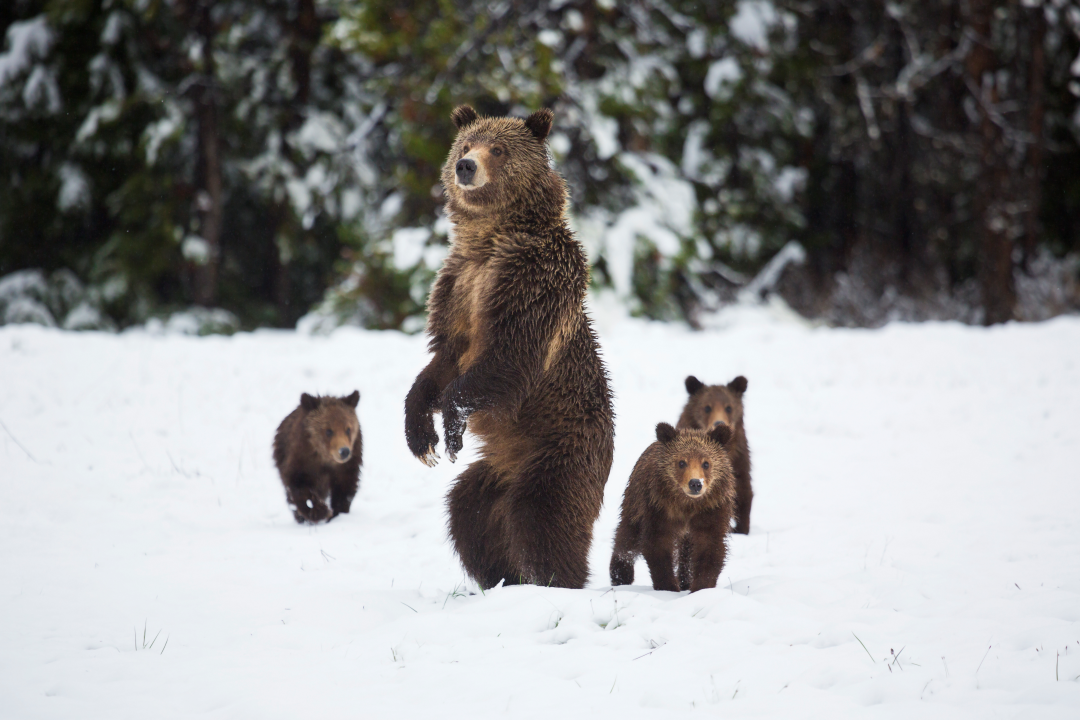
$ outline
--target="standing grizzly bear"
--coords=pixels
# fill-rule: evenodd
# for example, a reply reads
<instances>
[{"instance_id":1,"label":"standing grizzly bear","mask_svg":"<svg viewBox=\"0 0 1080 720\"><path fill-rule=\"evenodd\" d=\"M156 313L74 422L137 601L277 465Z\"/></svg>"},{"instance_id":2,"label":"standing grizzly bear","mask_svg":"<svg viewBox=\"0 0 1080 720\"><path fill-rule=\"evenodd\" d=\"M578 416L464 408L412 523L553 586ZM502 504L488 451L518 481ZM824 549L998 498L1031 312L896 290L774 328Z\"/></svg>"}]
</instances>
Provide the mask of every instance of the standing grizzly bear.
<instances>
[{"instance_id":1,"label":"standing grizzly bear","mask_svg":"<svg viewBox=\"0 0 1080 720\"><path fill-rule=\"evenodd\" d=\"M298 523L312 523L331 519L341 513L348 513L358 488L362 454L362 438L355 409L359 401L359 392L355 391L348 396L339 398L302 394L300 405L287 416L278 427L274 441L273 456L286 490L288 502Z\"/></svg>"},{"instance_id":2,"label":"standing grizzly bear","mask_svg":"<svg viewBox=\"0 0 1080 720\"><path fill-rule=\"evenodd\" d=\"M411 452L429 467L438 460L433 412L440 412L448 457L455 462L466 426L482 441L482 457L463 471L448 494L449 534L465 569L481 586L526 583L582 588L588 577L587 558L612 459L613 418L605 368L598 353L598 344L583 305L588 282L588 266L582 249L569 228L566 213L568 197L564 180L550 167L546 141L554 115L545 108L524 119L479 117L471 107L461 105L451 115L459 131L442 173L447 213L454 226L452 250L437 277L428 302L431 362L417 377L405 400L405 436Z\"/></svg>"},{"instance_id":3,"label":"standing grizzly bear","mask_svg":"<svg viewBox=\"0 0 1080 720\"><path fill-rule=\"evenodd\" d=\"M724 423L733 430L733 439L726 449L735 474L736 488L735 533L748 534L750 530L750 516L753 494L751 483L751 471L750 454L743 421L743 396L749 383L744 376L738 376L726 385L707 386L692 375L686 378L685 386L690 396L676 425L677 429L689 428L706 430Z\"/></svg>"},{"instance_id":4,"label":"standing grizzly bear","mask_svg":"<svg viewBox=\"0 0 1080 720\"><path fill-rule=\"evenodd\" d=\"M611 585L631 584L634 578L634 563L638 555L644 555L656 590L696 590L715 587L726 557L725 539L735 501L735 482L725 447L733 436L727 425L716 426L707 433L699 430L677 430L665 422L656 426L657 441L648 447L635 465L625 492L610 567Z\"/></svg>"}]
</instances>

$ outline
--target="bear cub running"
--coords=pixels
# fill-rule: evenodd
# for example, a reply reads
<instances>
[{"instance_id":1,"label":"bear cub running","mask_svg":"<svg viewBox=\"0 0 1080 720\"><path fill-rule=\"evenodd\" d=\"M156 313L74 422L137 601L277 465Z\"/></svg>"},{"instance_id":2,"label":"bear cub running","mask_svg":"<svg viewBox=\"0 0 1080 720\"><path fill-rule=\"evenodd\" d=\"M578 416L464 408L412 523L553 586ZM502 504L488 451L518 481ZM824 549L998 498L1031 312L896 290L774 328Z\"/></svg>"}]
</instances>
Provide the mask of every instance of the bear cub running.
<instances>
[{"instance_id":1,"label":"bear cub running","mask_svg":"<svg viewBox=\"0 0 1080 720\"><path fill-rule=\"evenodd\" d=\"M677 430L665 422L656 426L657 440L646 449L634 467L625 493L610 566L612 585L631 584L634 578L634 563L638 555L644 555L656 590L697 590L715 587L726 558L725 540L735 502L735 479L725 448L732 438L730 426L720 424L707 431L686 429Z\"/></svg>"},{"instance_id":2,"label":"bear cub running","mask_svg":"<svg viewBox=\"0 0 1080 720\"><path fill-rule=\"evenodd\" d=\"M726 425L732 430L732 439L726 449L735 476L736 500L734 533L748 534L750 530L750 516L753 494L751 483L750 453L743 421L743 397L749 381L743 376L738 376L726 385L706 385L694 376L688 376L685 381L685 387L690 396L676 425L676 429L695 429L708 430L721 424Z\"/></svg>"},{"instance_id":3,"label":"bear cub running","mask_svg":"<svg viewBox=\"0 0 1080 720\"><path fill-rule=\"evenodd\" d=\"M284 419L277 430L274 441L273 456L286 490L287 500L298 523L328 521L339 514L348 512L358 488L362 456L362 441L358 418L355 411L360 397L358 390L345 397L315 396L304 393L299 406Z\"/></svg>"}]
</instances>

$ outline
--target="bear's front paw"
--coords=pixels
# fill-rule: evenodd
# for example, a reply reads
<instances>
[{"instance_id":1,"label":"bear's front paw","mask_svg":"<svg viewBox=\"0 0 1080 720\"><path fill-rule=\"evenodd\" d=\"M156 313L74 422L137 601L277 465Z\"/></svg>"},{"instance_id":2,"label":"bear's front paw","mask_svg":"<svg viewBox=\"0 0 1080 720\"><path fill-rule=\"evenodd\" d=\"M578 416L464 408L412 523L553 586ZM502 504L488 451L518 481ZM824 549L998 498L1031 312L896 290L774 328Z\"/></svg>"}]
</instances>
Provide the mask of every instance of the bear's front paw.
<instances>
[{"instance_id":1,"label":"bear's front paw","mask_svg":"<svg viewBox=\"0 0 1080 720\"><path fill-rule=\"evenodd\" d=\"M293 506L294 516L296 522L302 524L306 523L315 524L332 518L332 511L327 505L319 500L308 498L301 501Z\"/></svg>"},{"instance_id":2,"label":"bear's front paw","mask_svg":"<svg viewBox=\"0 0 1080 720\"><path fill-rule=\"evenodd\" d=\"M444 436L448 457L452 463L456 461L457 454L463 447L463 434L465 427L465 419L463 413L456 406L448 405L443 411Z\"/></svg>"},{"instance_id":3,"label":"bear's front paw","mask_svg":"<svg viewBox=\"0 0 1080 720\"><path fill-rule=\"evenodd\" d=\"M435 449L439 442L439 437L435 430L432 414L428 412L406 417L406 438L409 449L419 460L429 467L434 467L437 463L439 456Z\"/></svg>"}]
</instances>

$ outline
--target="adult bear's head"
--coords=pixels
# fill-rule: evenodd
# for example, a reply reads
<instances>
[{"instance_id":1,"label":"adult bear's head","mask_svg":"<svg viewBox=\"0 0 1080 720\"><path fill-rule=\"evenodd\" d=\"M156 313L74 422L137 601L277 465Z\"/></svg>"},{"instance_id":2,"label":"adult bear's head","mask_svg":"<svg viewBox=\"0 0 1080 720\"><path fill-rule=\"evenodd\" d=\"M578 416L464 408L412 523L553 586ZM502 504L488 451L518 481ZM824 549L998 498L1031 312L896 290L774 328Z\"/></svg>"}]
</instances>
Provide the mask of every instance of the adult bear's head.
<instances>
[{"instance_id":1,"label":"adult bear's head","mask_svg":"<svg viewBox=\"0 0 1080 720\"><path fill-rule=\"evenodd\" d=\"M452 118L459 131L442 172L442 181L447 198L448 210L459 220L469 217L511 213L524 213L529 215L562 217L567 201L566 183L552 168L546 140L554 117L551 110L542 108L525 119L505 117L498 118L482 117L470 106L462 105L453 110Z\"/></svg>"}]
</instances>

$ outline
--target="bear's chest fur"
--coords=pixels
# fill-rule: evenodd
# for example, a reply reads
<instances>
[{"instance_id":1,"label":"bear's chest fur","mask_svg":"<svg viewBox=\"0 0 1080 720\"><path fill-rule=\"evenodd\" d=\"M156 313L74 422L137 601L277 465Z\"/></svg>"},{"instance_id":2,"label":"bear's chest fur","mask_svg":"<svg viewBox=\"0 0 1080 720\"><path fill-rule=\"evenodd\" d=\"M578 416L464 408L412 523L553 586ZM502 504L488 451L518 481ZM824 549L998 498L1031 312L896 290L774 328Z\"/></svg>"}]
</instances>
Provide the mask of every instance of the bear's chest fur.
<instances>
[{"instance_id":1,"label":"bear's chest fur","mask_svg":"<svg viewBox=\"0 0 1080 720\"><path fill-rule=\"evenodd\" d=\"M489 324L487 309L490 297L497 292L495 266L496 262L493 258L492 243L489 238L477 237L472 233L463 233L456 242L448 263L452 266L453 284L449 299L452 335L463 341L463 351L458 360L458 372L464 372L475 362L486 346L486 329Z\"/></svg>"}]
</instances>

